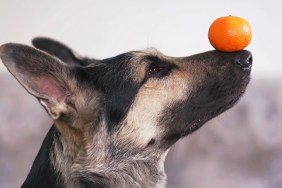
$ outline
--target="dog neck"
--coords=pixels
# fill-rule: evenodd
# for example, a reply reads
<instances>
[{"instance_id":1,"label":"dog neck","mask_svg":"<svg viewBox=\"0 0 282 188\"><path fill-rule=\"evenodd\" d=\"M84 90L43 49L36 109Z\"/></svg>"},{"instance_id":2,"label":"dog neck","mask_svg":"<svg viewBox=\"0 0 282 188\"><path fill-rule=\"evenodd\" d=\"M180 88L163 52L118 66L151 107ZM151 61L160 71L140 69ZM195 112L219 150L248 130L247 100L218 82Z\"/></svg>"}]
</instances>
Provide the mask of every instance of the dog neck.
<instances>
[{"instance_id":1,"label":"dog neck","mask_svg":"<svg viewBox=\"0 0 282 188\"><path fill-rule=\"evenodd\" d=\"M67 144L63 142L60 133L55 126L52 126L46 137L36 158L29 174L21 188L32 187L40 187L45 188L49 187L60 188L66 187L70 188L99 187L159 187L165 187L166 179L166 175L164 171L164 163L165 155L158 157L146 157L128 152L122 152L122 149L111 146L109 150L103 150L106 152L88 153L87 149L83 149L78 152L64 152L70 150L74 151L73 145L78 143ZM100 141L91 147L97 147L96 151L101 150L99 143L104 141ZM94 148L90 148L88 147L92 152Z\"/></svg>"},{"instance_id":2,"label":"dog neck","mask_svg":"<svg viewBox=\"0 0 282 188\"><path fill-rule=\"evenodd\" d=\"M123 161L113 162L115 164L108 164L95 167L88 167L81 164L76 170L77 175L80 179L81 183L87 187L113 187L129 188L134 187L138 188L149 187L156 187L161 188L165 187L166 179L166 175L163 170L164 162L159 160L159 165L152 161L143 161L128 159L127 161Z\"/></svg>"}]
</instances>

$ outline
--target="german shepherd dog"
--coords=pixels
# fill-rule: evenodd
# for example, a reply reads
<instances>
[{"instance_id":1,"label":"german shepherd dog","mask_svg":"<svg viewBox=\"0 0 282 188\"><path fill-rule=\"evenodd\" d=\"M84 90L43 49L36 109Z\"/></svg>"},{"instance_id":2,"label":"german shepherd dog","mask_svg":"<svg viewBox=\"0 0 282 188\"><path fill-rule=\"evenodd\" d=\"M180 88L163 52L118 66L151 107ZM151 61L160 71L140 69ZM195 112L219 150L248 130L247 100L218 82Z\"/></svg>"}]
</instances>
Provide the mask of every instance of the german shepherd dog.
<instances>
[{"instance_id":1,"label":"german shepherd dog","mask_svg":"<svg viewBox=\"0 0 282 188\"><path fill-rule=\"evenodd\" d=\"M249 81L252 63L252 54L248 51L242 51L227 53L216 51L210 51L187 57L169 57L152 48L140 51L133 51L110 58L100 60L81 57L63 44L49 38L35 38L33 42L34 48L19 44L11 43L5 44L0 47L0 58L10 72L29 93L35 97L46 110L54 122L44 141L22 188L136 188L160 188L166 186L166 175L164 169L164 160L169 149L176 141L197 130L209 120L233 106L243 94Z\"/></svg>"}]
</instances>

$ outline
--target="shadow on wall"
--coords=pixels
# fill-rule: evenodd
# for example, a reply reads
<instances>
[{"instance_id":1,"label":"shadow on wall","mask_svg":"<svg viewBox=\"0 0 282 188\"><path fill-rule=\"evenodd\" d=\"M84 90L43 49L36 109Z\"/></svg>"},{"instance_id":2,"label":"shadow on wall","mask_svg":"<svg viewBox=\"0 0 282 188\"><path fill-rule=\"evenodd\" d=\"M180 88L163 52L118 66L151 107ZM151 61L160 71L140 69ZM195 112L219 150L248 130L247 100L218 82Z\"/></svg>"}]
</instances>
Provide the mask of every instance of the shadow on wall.
<instances>
[{"instance_id":1,"label":"shadow on wall","mask_svg":"<svg viewBox=\"0 0 282 188\"><path fill-rule=\"evenodd\" d=\"M225 188L225 187L232 188L275 188L282 187L282 87L281 89L282 81L276 80L253 80L245 96L236 107L230 110L219 117L206 124L205 127L178 142L170 151L166 161L166 169L168 176L168 188L185 188L189 187L198 188L208 188L212 187ZM0 187L11 188L18 188L24 180L29 170L43 140L52 123L43 109L33 97L28 95L26 91L9 75L0 75L1 89L0 97Z\"/></svg>"}]
</instances>

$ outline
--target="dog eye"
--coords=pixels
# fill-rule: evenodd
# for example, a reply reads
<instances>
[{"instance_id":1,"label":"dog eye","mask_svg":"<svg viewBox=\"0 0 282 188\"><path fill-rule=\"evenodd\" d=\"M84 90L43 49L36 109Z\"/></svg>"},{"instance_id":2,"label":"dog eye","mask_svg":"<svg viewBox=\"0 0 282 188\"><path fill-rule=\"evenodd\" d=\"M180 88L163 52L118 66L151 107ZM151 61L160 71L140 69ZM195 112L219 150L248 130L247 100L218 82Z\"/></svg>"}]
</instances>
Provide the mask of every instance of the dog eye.
<instances>
[{"instance_id":1,"label":"dog eye","mask_svg":"<svg viewBox=\"0 0 282 188\"><path fill-rule=\"evenodd\" d=\"M163 70L165 68L163 67L157 66L157 65L153 63L149 66L149 69L148 73L150 76L154 74L156 74Z\"/></svg>"},{"instance_id":2,"label":"dog eye","mask_svg":"<svg viewBox=\"0 0 282 188\"><path fill-rule=\"evenodd\" d=\"M174 64L168 61L164 60L161 59L155 56L149 56L145 58L148 63L147 71L146 75L146 79L150 78L151 77L156 77L160 78L165 76L168 75L175 66Z\"/></svg>"},{"instance_id":3,"label":"dog eye","mask_svg":"<svg viewBox=\"0 0 282 188\"><path fill-rule=\"evenodd\" d=\"M172 66L174 65L166 62L153 62L149 65L147 73L147 77L163 77L169 74L174 66Z\"/></svg>"}]
</instances>

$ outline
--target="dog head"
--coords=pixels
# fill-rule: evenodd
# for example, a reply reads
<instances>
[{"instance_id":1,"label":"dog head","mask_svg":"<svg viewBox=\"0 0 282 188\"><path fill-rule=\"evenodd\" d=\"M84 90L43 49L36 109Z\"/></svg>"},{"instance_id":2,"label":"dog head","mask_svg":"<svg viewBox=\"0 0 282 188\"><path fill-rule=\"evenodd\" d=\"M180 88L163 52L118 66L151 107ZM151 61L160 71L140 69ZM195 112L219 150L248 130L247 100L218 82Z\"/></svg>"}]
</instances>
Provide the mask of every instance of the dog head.
<instances>
[{"instance_id":1,"label":"dog head","mask_svg":"<svg viewBox=\"0 0 282 188\"><path fill-rule=\"evenodd\" d=\"M17 44L8 44L1 46L0 57L8 69L31 95L35 96L53 119L56 127L64 138L66 143L70 142L75 157L82 152L84 158L94 158L99 153L99 158L117 158L137 156L144 157L160 156L179 139L191 133L201 127L204 123L233 106L244 92L250 78L252 59L250 52L242 51L231 53L225 53L217 51L211 51L187 57L172 57L166 56L154 49L148 49L141 51L133 51L110 58L101 60L82 58L62 44L49 39L37 38L32 43L39 49Z\"/></svg>"}]
</instances>

